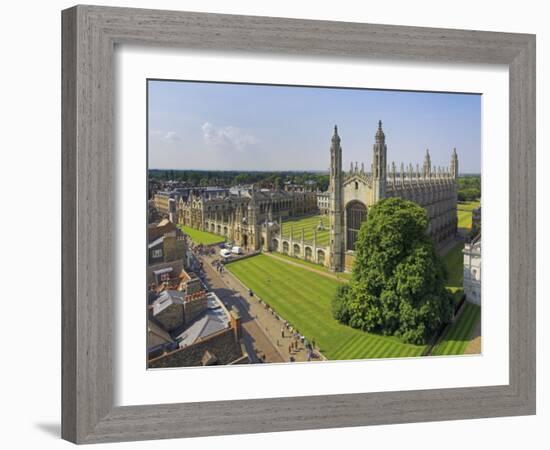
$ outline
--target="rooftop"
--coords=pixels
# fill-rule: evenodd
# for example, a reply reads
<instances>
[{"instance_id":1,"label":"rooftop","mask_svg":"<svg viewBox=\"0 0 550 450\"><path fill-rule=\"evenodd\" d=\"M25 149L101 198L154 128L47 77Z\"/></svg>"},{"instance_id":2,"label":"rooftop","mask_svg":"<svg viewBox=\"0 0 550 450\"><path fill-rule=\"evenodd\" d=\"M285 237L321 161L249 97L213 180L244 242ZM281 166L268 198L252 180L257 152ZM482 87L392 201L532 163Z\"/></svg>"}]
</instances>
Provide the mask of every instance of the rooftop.
<instances>
[{"instance_id":1,"label":"rooftop","mask_svg":"<svg viewBox=\"0 0 550 450\"><path fill-rule=\"evenodd\" d=\"M164 290L158 298L153 305L153 315L157 315L168 307L174 304L183 304L185 292L181 291L171 290Z\"/></svg>"},{"instance_id":2,"label":"rooftop","mask_svg":"<svg viewBox=\"0 0 550 450\"><path fill-rule=\"evenodd\" d=\"M148 244L148 248L150 249L160 244L164 241L164 236L160 236L160 237L153 241Z\"/></svg>"},{"instance_id":3,"label":"rooftop","mask_svg":"<svg viewBox=\"0 0 550 450\"><path fill-rule=\"evenodd\" d=\"M210 292L207 297L208 305L208 309L190 324L181 334L176 337L180 347L189 346L201 339L223 330L229 326L230 320L229 314L217 296Z\"/></svg>"}]
</instances>

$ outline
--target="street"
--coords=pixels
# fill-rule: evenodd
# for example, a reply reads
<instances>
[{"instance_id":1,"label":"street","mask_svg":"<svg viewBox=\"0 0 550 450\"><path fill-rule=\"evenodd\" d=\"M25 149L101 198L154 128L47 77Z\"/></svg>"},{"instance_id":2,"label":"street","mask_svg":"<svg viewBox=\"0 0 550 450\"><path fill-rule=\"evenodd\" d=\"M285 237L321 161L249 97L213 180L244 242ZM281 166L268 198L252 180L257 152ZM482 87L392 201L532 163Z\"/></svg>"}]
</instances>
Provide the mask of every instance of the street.
<instances>
[{"instance_id":1,"label":"street","mask_svg":"<svg viewBox=\"0 0 550 450\"><path fill-rule=\"evenodd\" d=\"M276 363L293 361L308 361L307 351L303 343L293 335L291 331L287 329L282 319L255 295L251 297L247 288L232 274L226 268L221 274L212 264L218 255L206 256L195 253L195 255L203 265L204 276L203 280L210 290L214 292L224 303L228 309L236 308L241 316L243 331L243 342L249 354L252 363L263 362Z\"/></svg>"}]
</instances>

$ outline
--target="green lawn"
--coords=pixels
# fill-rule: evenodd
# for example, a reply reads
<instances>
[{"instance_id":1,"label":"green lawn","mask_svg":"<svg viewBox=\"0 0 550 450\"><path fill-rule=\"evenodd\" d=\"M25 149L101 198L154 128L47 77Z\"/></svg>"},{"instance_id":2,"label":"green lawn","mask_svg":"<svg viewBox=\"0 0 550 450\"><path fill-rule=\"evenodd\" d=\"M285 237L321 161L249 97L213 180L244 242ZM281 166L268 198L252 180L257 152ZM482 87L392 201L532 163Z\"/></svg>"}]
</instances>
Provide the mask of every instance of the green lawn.
<instances>
[{"instance_id":1,"label":"green lawn","mask_svg":"<svg viewBox=\"0 0 550 450\"><path fill-rule=\"evenodd\" d=\"M401 343L397 338L380 336L360 331L339 323L332 317L330 303L340 281L288 264L265 255L260 255L228 264L226 268L236 276L248 287L277 311L279 315L288 321L310 340L314 339L324 355L329 359L334 360L420 356L426 347Z\"/></svg>"},{"instance_id":2,"label":"green lawn","mask_svg":"<svg viewBox=\"0 0 550 450\"><path fill-rule=\"evenodd\" d=\"M436 346L432 352L433 355L450 355L463 354L469 342L472 331L477 323L480 319L481 311L480 307L466 302L463 310L457 321L448 327L440 343ZM448 272L446 287L454 294L455 305L460 301L464 293L463 286L463 255L462 251L464 247L463 243L458 243L442 258Z\"/></svg>"},{"instance_id":3,"label":"green lawn","mask_svg":"<svg viewBox=\"0 0 550 450\"><path fill-rule=\"evenodd\" d=\"M285 260L289 261L324 272L335 276L344 280L350 280L352 275L351 273L339 272L332 272L326 267L316 263L297 258L277 252L272 252L275 256Z\"/></svg>"},{"instance_id":4,"label":"green lawn","mask_svg":"<svg viewBox=\"0 0 550 450\"><path fill-rule=\"evenodd\" d=\"M224 242L225 238L221 236L208 232L202 231L186 226L179 225L179 228L186 234L187 234L194 243L199 244L209 245Z\"/></svg>"},{"instance_id":5,"label":"green lawn","mask_svg":"<svg viewBox=\"0 0 550 450\"><path fill-rule=\"evenodd\" d=\"M330 225L328 216L322 215L315 215L299 218L292 218L283 221L282 230L282 234L287 237L290 236L290 231L292 227L294 241L295 240L301 240L302 228L304 232L304 239L312 243L313 239L314 230L317 229L320 219L322 222L324 227L324 231L317 230L317 245L321 246L325 246L329 244L329 229Z\"/></svg>"},{"instance_id":6,"label":"green lawn","mask_svg":"<svg viewBox=\"0 0 550 450\"><path fill-rule=\"evenodd\" d=\"M453 248L447 252L443 258L443 262L447 270L447 288L463 288L463 262L464 258L463 253L464 244L461 242L457 242Z\"/></svg>"},{"instance_id":7,"label":"green lawn","mask_svg":"<svg viewBox=\"0 0 550 450\"><path fill-rule=\"evenodd\" d=\"M481 309L479 306L466 302L463 310L459 317L447 330L440 343L436 346L432 352L433 355L452 355L463 354L470 340L471 335L475 327L481 316Z\"/></svg>"},{"instance_id":8,"label":"green lawn","mask_svg":"<svg viewBox=\"0 0 550 450\"><path fill-rule=\"evenodd\" d=\"M477 201L463 202L459 202L457 206L458 228L471 229L472 225L472 210L480 206L480 202L478 199Z\"/></svg>"},{"instance_id":9,"label":"green lawn","mask_svg":"<svg viewBox=\"0 0 550 450\"><path fill-rule=\"evenodd\" d=\"M457 304L461 299L464 291L463 288L463 255L462 251L464 247L463 242L459 242L442 258L447 270L447 276L446 287L454 295L454 303Z\"/></svg>"}]
</instances>

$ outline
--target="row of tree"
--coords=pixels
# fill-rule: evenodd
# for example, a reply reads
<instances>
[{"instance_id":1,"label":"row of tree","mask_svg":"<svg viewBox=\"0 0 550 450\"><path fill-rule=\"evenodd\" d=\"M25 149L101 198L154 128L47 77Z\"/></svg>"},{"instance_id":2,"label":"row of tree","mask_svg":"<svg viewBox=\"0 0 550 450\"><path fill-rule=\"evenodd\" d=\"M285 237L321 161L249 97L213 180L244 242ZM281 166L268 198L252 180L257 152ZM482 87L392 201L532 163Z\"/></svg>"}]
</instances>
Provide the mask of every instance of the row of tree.
<instances>
[{"instance_id":1,"label":"row of tree","mask_svg":"<svg viewBox=\"0 0 550 450\"><path fill-rule=\"evenodd\" d=\"M415 203L397 198L389 198L379 202L369 210L369 217L362 224L356 244L356 256L351 283L339 287L332 303L333 316L342 323L368 332L395 336L407 343L424 344L445 324L452 320L453 298L445 287L446 268L436 253L433 242L427 233L428 217L425 210Z\"/></svg>"},{"instance_id":2,"label":"row of tree","mask_svg":"<svg viewBox=\"0 0 550 450\"><path fill-rule=\"evenodd\" d=\"M190 186L211 186L215 185L223 187L227 187L236 185L257 184L261 187L282 189L287 182L302 186L307 184L316 190L327 191L329 182L329 175L320 173L310 172L275 172L253 171L242 172L238 171L210 171L188 170L172 170L152 169L148 171L150 178L161 182L174 181Z\"/></svg>"},{"instance_id":3,"label":"row of tree","mask_svg":"<svg viewBox=\"0 0 550 450\"><path fill-rule=\"evenodd\" d=\"M472 201L480 199L481 195L481 175L465 175L458 178L458 201L464 202L467 201Z\"/></svg>"}]
</instances>

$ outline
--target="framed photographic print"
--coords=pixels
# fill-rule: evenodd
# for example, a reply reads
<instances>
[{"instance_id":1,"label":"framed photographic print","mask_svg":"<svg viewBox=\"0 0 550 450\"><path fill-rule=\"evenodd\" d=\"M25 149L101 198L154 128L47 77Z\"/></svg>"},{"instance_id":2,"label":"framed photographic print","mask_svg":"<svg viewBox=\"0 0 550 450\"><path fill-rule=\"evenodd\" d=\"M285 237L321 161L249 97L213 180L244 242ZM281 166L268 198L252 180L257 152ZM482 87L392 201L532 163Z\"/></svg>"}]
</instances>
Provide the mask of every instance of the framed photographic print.
<instances>
[{"instance_id":1,"label":"framed photographic print","mask_svg":"<svg viewBox=\"0 0 550 450\"><path fill-rule=\"evenodd\" d=\"M528 414L535 413L535 39L532 35L85 6L63 10L63 438L79 443L262 432Z\"/></svg>"}]
</instances>

